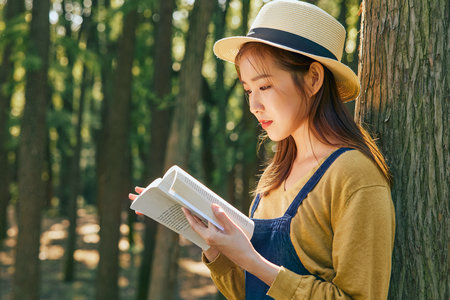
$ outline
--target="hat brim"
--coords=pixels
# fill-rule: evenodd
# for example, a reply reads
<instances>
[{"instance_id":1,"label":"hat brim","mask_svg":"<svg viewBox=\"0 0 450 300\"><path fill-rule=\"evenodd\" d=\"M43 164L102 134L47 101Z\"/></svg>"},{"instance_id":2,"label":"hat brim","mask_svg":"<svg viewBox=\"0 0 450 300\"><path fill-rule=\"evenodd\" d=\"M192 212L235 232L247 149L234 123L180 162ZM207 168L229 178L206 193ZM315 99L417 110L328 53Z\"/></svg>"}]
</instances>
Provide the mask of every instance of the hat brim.
<instances>
[{"instance_id":1,"label":"hat brim","mask_svg":"<svg viewBox=\"0 0 450 300\"><path fill-rule=\"evenodd\" d=\"M311 54L306 52L297 50L283 45L258 38L243 36L237 36L220 39L214 45L213 50L216 56L221 59L235 64L235 58L243 44L250 42L259 42L289 51L301 54L311 58L319 62L329 69L333 74L336 82L338 93L342 102L347 102L356 99L360 92L360 83L356 74L346 65L336 60Z\"/></svg>"}]
</instances>

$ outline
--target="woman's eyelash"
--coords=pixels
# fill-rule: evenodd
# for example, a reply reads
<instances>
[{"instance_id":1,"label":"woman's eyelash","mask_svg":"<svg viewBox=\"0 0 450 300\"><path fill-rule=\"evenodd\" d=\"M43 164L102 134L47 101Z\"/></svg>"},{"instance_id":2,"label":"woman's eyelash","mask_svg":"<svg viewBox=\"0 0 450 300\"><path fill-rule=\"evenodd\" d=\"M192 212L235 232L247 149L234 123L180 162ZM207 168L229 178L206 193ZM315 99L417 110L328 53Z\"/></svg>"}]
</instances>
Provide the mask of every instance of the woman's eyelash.
<instances>
[{"instance_id":1,"label":"woman's eyelash","mask_svg":"<svg viewBox=\"0 0 450 300\"><path fill-rule=\"evenodd\" d=\"M263 86L259 88L262 92L263 91L268 89L272 86L269 85L265 85L267 86ZM250 90L244 90L244 93L248 95L251 94L252 91Z\"/></svg>"}]
</instances>

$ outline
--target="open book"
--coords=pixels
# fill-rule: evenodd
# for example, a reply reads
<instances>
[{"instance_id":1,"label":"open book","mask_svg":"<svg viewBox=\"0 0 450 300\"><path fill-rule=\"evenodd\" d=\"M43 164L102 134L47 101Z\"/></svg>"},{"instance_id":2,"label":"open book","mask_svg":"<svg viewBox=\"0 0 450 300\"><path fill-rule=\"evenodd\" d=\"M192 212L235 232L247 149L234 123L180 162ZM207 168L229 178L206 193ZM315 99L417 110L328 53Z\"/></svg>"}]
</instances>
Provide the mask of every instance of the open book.
<instances>
[{"instance_id":1,"label":"open book","mask_svg":"<svg viewBox=\"0 0 450 300\"><path fill-rule=\"evenodd\" d=\"M224 200L178 166L173 166L164 174L163 178L158 178L145 188L143 192L132 202L131 209L144 214L172 230L182 235L206 251L209 247L206 243L196 232L192 230L180 207L184 207L188 209L206 223L209 221L222 231L224 229L217 221L212 211L211 206L212 202L218 204L235 223L240 226L249 239L253 236L254 222L245 215Z\"/></svg>"}]
</instances>

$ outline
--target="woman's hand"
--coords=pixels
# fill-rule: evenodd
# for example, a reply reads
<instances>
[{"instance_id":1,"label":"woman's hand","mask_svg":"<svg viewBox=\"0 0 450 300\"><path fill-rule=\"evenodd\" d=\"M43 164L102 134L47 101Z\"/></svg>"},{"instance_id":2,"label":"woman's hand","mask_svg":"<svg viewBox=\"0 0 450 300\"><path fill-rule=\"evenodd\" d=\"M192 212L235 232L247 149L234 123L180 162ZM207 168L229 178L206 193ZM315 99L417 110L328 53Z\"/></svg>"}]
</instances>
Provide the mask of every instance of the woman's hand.
<instances>
[{"instance_id":1,"label":"woman's hand","mask_svg":"<svg viewBox=\"0 0 450 300\"><path fill-rule=\"evenodd\" d=\"M138 194L135 194L129 193L128 198L132 201L134 201L137 197L137 196L143 192L144 188L140 187L135 187L135 192ZM144 215L141 213L136 211L136 214L139 215Z\"/></svg>"},{"instance_id":2,"label":"woman's hand","mask_svg":"<svg viewBox=\"0 0 450 300\"><path fill-rule=\"evenodd\" d=\"M245 268L246 263L249 261L256 252L247 237L239 226L234 223L218 205L214 204L211 207L213 212L220 224L225 228L223 232L211 223L209 223L207 227L199 218L195 216L187 209L183 208L184 213L192 228L205 240L207 244L221 252L235 263ZM211 260L206 252L208 260Z\"/></svg>"},{"instance_id":3,"label":"woman's hand","mask_svg":"<svg viewBox=\"0 0 450 300\"><path fill-rule=\"evenodd\" d=\"M239 266L258 277L269 285L273 282L278 273L279 267L271 263L262 257L253 247L251 243L241 228L232 221L218 205L212 204L211 208L220 225L225 229L222 231L209 222L207 227L199 218L191 214L189 210L182 208L192 228L206 241L208 245L222 253ZM209 261L208 253L205 253Z\"/></svg>"},{"instance_id":4,"label":"woman's hand","mask_svg":"<svg viewBox=\"0 0 450 300\"><path fill-rule=\"evenodd\" d=\"M206 257L210 262L216 259L220 252L216 249L217 248L211 247L206 251L204 251L204 253ZM144 188L140 187L135 187L135 192L138 194L129 193L128 198L132 201L134 201L137 197L139 195L144 191ZM141 213L136 211L135 213L138 215L144 215Z\"/></svg>"}]
</instances>

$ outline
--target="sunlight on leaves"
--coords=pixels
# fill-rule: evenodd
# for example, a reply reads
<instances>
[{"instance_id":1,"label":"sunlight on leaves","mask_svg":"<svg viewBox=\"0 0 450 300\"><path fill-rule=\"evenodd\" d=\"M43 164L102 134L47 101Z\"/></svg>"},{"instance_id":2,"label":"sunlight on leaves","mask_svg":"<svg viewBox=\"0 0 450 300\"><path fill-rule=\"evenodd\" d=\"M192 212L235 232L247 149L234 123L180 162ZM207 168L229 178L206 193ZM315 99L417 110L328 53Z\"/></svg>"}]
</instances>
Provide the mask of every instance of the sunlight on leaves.
<instances>
[{"instance_id":1,"label":"sunlight on leaves","mask_svg":"<svg viewBox=\"0 0 450 300\"><path fill-rule=\"evenodd\" d=\"M122 238L119 242L119 248L121 251L125 251L129 249L130 245L128 240L124 238Z\"/></svg>"},{"instance_id":2,"label":"sunlight on leaves","mask_svg":"<svg viewBox=\"0 0 450 300\"><path fill-rule=\"evenodd\" d=\"M120 227L120 232L125 235L129 233L130 229L129 231L129 226L126 224L122 224Z\"/></svg>"},{"instance_id":3,"label":"sunlight on leaves","mask_svg":"<svg viewBox=\"0 0 450 300\"><path fill-rule=\"evenodd\" d=\"M82 237L82 241L87 244L95 244L99 242L100 240L100 238L98 234L87 234Z\"/></svg>"},{"instance_id":4,"label":"sunlight on leaves","mask_svg":"<svg viewBox=\"0 0 450 300\"><path fill-rule=\"evenodd\" d=\"M20 127L18 126L11 126L9 129L9 131L11 135L11 136L16 137L18 137L20 134Z\"/></svg>"},{"instance_id":5,"label":"sunlight on leaves","mask_svg":"<svg viewBox=\"0 0 450 300\"><path fill-rule=\"evenodd\" d=\"M12 265L14 264L14 257L12 255L8 255L8 253L2 251L1 253L0 251L0 261L3 266Z\"/></svg>"},{"instance_id":6,"label":"sunlight on leaves","mask_svg":"<svg viewBox=\"0 0 450 300\"><path fill-rule=\"evenodd\" d=\"M56 260L61 259L64 255L64 249L62 246L56 245L47 246L43 245L45 246L41 246L39 257L40 260Z\"/></svg>"},{"instance_id":7,"label":"sunlight on leaves","mask_svg":"<svg viewBox=\"0 0 450 300\"><path fill-rule=\"evenodd\" d=\"M125 287L129 285L129 281L126 277L122 276L121 275L118 281L119 286L121 287Z\"/></svg>"},{"instance_id":8,"label":"sunlight on leaves","mask_svg":"<svg viewBox=\"0 0 450 300\"><path fill-rule=\"evenodd\" d=\"M41 237L41 242L49 242L44 240L46 239L51 240L59 240L63 239L67 237L67 233L64 229L62 230L54 230L48 231L44 233L42 239Z\"/></svg>"},{"instance_id":9,"label":"sunlight on leaves","mask_svg":"<svg viewBox=\"0 0 450 300\"><path fill-rule=\"evenodd\" d=\"M18 227L16 226L12 226L14 227L10 227L7 231L7 235L10 237L15 237L18 233Z\"/></svg>"},{"instance_id":10,"label":"sunlight on leaves","mask_svg":"<svg viewBox=\"0 0 450 300\"><path fill-rule=\"evenodd\" d=\"M97 224L85 224L87 225L80 226L77 231L78 234L82 235L89 234L98 233L100 229L100 226Z\"/></svg>"},{"instance_id":11,"label":"sunlight on leaves","mask_svg":"<svg viewBox=\"0 0 450 300\"><path fill-rule=\"evenodd\" d=\"M23 79L25 75L25 68L21 67L17 67L14 71L13 77L15 81L19 81Z\"/></svg>"},{"instance_id":12,"label":"sunlight on leaves","mask_svg":"<svg viewBox=\"0 0 450 300\"><path fill-rule=\"evenodd\" d=\"M122 253L119 257L119 264L121 268L126 269L130 268L131 264L131 255L128 253Z\"/></svg>"},{"instance_id":13,"label":"sunlight on leaves","mask_svg":"<svg viewBox=\"0 0 450 300\"><path fill-rule=\"evenodd\" d=\"M91 250L79 249L75 251L74 256L75 260L86 265L89 268L95 268L97 265L99 260L99 256L97 250Z\"/></svg>"}]
</instances>

